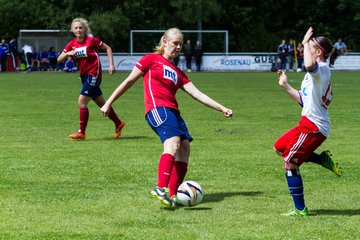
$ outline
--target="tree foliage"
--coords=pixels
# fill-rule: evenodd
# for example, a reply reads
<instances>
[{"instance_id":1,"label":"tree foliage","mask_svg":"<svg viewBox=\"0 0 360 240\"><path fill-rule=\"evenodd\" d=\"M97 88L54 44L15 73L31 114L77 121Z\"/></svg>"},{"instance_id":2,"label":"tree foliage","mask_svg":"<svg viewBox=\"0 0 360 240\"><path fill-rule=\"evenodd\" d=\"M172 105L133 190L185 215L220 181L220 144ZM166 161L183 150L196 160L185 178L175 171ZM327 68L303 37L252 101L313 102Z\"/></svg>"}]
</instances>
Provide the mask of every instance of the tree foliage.
<instances>
[{"instance_id":1,"label":"tree foliage","mask_svg":"<svg viewBox=\"0 0 360 240\"><path fill-rule=\"evenodd\" d=\"M70 29L70 23L74 17L84 17L90 21L93 33L109 45L116 51L129 52L129 33L131 29L153 29L162 30L172 27L178 27L182 29L195 30L199 29L208 30L229 30L229 52L274 51L282 39L294 38L297 42L301 41L303 35L309 26L314 27L316 35L325 35L335 42L340 36L355 51L360 51L360 2L351 0L274 0L260 1L244 0L240 1L230 0L170 0L166 1L156 0L127 0L119 1L65 0L61 1L51 0L0 0L0 16L2 16L2 22L0 26L0 37L9 39L13 36L17 36L20 29ZM204 43L205 46L215 43Z\"/></svg>"}]
</instances>

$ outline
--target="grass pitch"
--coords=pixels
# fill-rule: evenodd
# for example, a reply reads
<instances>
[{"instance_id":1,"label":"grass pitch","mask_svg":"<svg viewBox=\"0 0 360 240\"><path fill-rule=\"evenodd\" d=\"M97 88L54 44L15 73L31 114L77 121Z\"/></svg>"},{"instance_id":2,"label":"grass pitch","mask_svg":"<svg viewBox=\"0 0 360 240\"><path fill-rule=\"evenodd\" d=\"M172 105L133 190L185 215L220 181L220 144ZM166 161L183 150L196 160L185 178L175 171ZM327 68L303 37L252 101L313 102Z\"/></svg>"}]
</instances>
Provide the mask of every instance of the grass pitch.
<instances>
[{"instance_id":1,"label":"grass pitch","mask_svg":"<svg viewBox=\"0 0 360 240\"><path fill-rule=\"evenodd\" d=\"M278 85L276 73L190 73L190 78L199 89L226 106L233 109L234 115L232 119L226 119L220 113L203 106L181 91L177 93L181 112L193 137L189 169L186 179L198 182L204 190L204 201L196 207L170 210L164 208L148 194L156 183L157 163L162 150L161 143L145 122L141 80L113 105L117 113L127 124L120 139L112 140L114 127L111 121L103 117L94 103L89 104L90 115L86 141L72 141L67 136L78 129L77 99L81 84L77 74L39 72L26 74L14 73L0 74L0 163L0 239L224 239L359 239L360 207L360 188L359 145L360 119L359 106L360 72L334 72L332 77L334 97L329 109L332 125L331 136L317 151L330 149L343 170L343 176L339 178L332 173L316 165L304 164L301 169L305 190L305 200L312 216L305 218L290 218L279 216L293 205L287 189L282 159L273 152L272 145L281 134L296 124L300 118L301 108L287 96ZM105 97L109 96L127 74L118 73L112 76L104 74L102 88ZM294 87L299 87L303 73L288 73L289 80Z\"/></svg>"}]
</instances>

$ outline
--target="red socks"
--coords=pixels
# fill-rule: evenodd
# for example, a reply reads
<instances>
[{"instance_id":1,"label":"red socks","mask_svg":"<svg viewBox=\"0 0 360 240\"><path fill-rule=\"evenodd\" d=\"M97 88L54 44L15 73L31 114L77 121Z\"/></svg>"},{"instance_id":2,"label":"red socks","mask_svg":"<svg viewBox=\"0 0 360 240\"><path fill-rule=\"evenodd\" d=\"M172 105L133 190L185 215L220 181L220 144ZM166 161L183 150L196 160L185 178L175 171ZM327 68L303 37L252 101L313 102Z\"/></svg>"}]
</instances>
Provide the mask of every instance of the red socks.
<instances>
[{"instance_id":1,"label":"red socks","mask_svg":"<svg viewBox=\"0 0 360 240\"><path fill-rule=\"evenodd\" d=\"M111 119L114 123L117 128L121 123L121 122L117 115L111 106L110 111L108 116L110 120Z\"/></svg>"},{"instance_id":2,"label":"red socks","mask_svg":"<svg viewBox=\"0 0 360 240\"><path fill-rule=\"evenodd\" d=\"M84 135L85 133L85 132L87 125L89 117L89 112L88 108L80 108L79 115L80 120L79 121L80 126L79 128L79 132L83 133Z\"/></svg>"},{"instance_id":3,"label":"red socks","mask_svg":"<svg viewBox=\"0 0 360 240\"><path fill-rule=\"evenodd\" d=\"M79 123L80 127L79 128L79 132L85 134L85 132L87 125L89 117L89 112L88 108L80 108L79 113ZM109 118L114 122L115 126L119 126L121 123L121 122L117 115L113 109L112 107L111 107L109 115Z\"/></svg>"},{"instance_id":4,"label":"red socks","mask_svg":"<svg viewBox=\"0 0 360 240\"><path fill-rule=\"evenodd\" d=\"M168 185L174 162L174 156L166 153L161 155L158 166L158 181L157 186L161 188L169 187L168 186Z\"/></svg>"},{"instance_id":5,"label":"red socks","mask_svg":"<svg viewBox=\"0 0 360 240\"><path fill-rule=\"evenodd\" d=\"M166 153L161 155L159 162L158 171L158 181L157 186L163 188L168 187L170 191L170 197L176 194L177 190L179 186L183 181L187 172L187 168L188 164L184 162L176 161L175 160L174 156Z\"/></svg>"},{"instance_id":6,"label":"red socks","mask_svg":"<svg viewBox=\"0 0 360 240\"><path fill-rule=\"evenodd\" d=\"M169 183L170 194L168 195L171 197L177 193L177 190L180 185L184 180L187 170L188 164L184 162L176 161L175 160L172 170Z\"/></svg>"}]
</instances>

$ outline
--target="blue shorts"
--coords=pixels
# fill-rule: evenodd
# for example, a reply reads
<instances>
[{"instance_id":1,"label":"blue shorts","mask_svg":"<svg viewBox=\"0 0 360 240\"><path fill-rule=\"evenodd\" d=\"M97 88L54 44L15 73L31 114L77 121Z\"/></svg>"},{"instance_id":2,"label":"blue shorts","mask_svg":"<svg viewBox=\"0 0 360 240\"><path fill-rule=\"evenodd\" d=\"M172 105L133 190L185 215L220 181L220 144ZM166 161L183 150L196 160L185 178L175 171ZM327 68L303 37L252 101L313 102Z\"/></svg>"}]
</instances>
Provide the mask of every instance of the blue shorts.
<instances>
[{"instance_id":1,"label":"blue shorts","mask_svg":"<svg viewBox=\"0 0 360 240\"><path fill-rule=\"evenodd\" d=\"M181 140L189 139L190 143L193 139L190 135L186 125L184 121L180 115L179 112L174 109L170 108L162 107L158 107L148 112L146 116L146 120L151 128L152 128L159 137L163 144L167 139L176 136L180 136Z\"/></svg>"},{"instance_id":2,"label":"blue shorts","mask_svg":"<svg viewBox=\"0 0 360 240\"><path fill-rule=\"evenodd\" d=\"M102 92L100 88L101 80L101 78L97 78L93 76L88 74L85 74L81 76L81 79L83 86L81 91L80 94L83 95L90 97L93 99L97 98L97 97L102 95Z\"/></svg>"}]
</instances>

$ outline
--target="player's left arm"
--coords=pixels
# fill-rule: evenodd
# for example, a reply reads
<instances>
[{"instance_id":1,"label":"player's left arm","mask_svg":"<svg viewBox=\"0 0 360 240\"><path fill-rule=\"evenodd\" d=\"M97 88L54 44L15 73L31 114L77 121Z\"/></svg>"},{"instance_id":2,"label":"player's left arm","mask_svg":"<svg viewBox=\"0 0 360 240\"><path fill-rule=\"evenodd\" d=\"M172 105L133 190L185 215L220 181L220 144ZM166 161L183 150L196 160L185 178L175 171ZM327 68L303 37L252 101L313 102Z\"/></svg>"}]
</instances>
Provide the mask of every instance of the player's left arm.
<instances>
[{"instance_id":1,"label":"player's left arm","mask_svg":"<svg viewBox=\"0 0 360 240\"><path fill-rule=\"evenodd\" d=\"M230 118L228 117L232 117L232 110L222 105L203 93L191 82L188 83L182 86L182 89L187 93L193 98L207 106L223 113L225 117Z\"/></svg>"},{"instance_id":2,"label":"player's left arm","mask_svg":"<svg viewBox=\"0 0 360 240\"><path fill-rule=\"evenodd\" d=\"M305 69L309 72L312 72L316 70L317 64L316 59L312 54L310 49L309 42L313 34L313 28L311 27L310 26L303 38L302 43L304 47L304 65Z\"/></svg>"},{"instance_id":3,"label":"player's left arm","mask_svg":"<svg viewBox=\"0 0 360 240\"><path fill-rule=\"evenodd\" d=\"M109 70L110 75L114 73L115 73L116 69L115 68L113 56L113 53L111 47L106 44L103 41L103 43L100 47L101 50L106 51L109 61L109 67L108 72Z\"/></svg>"}]
</instances>

